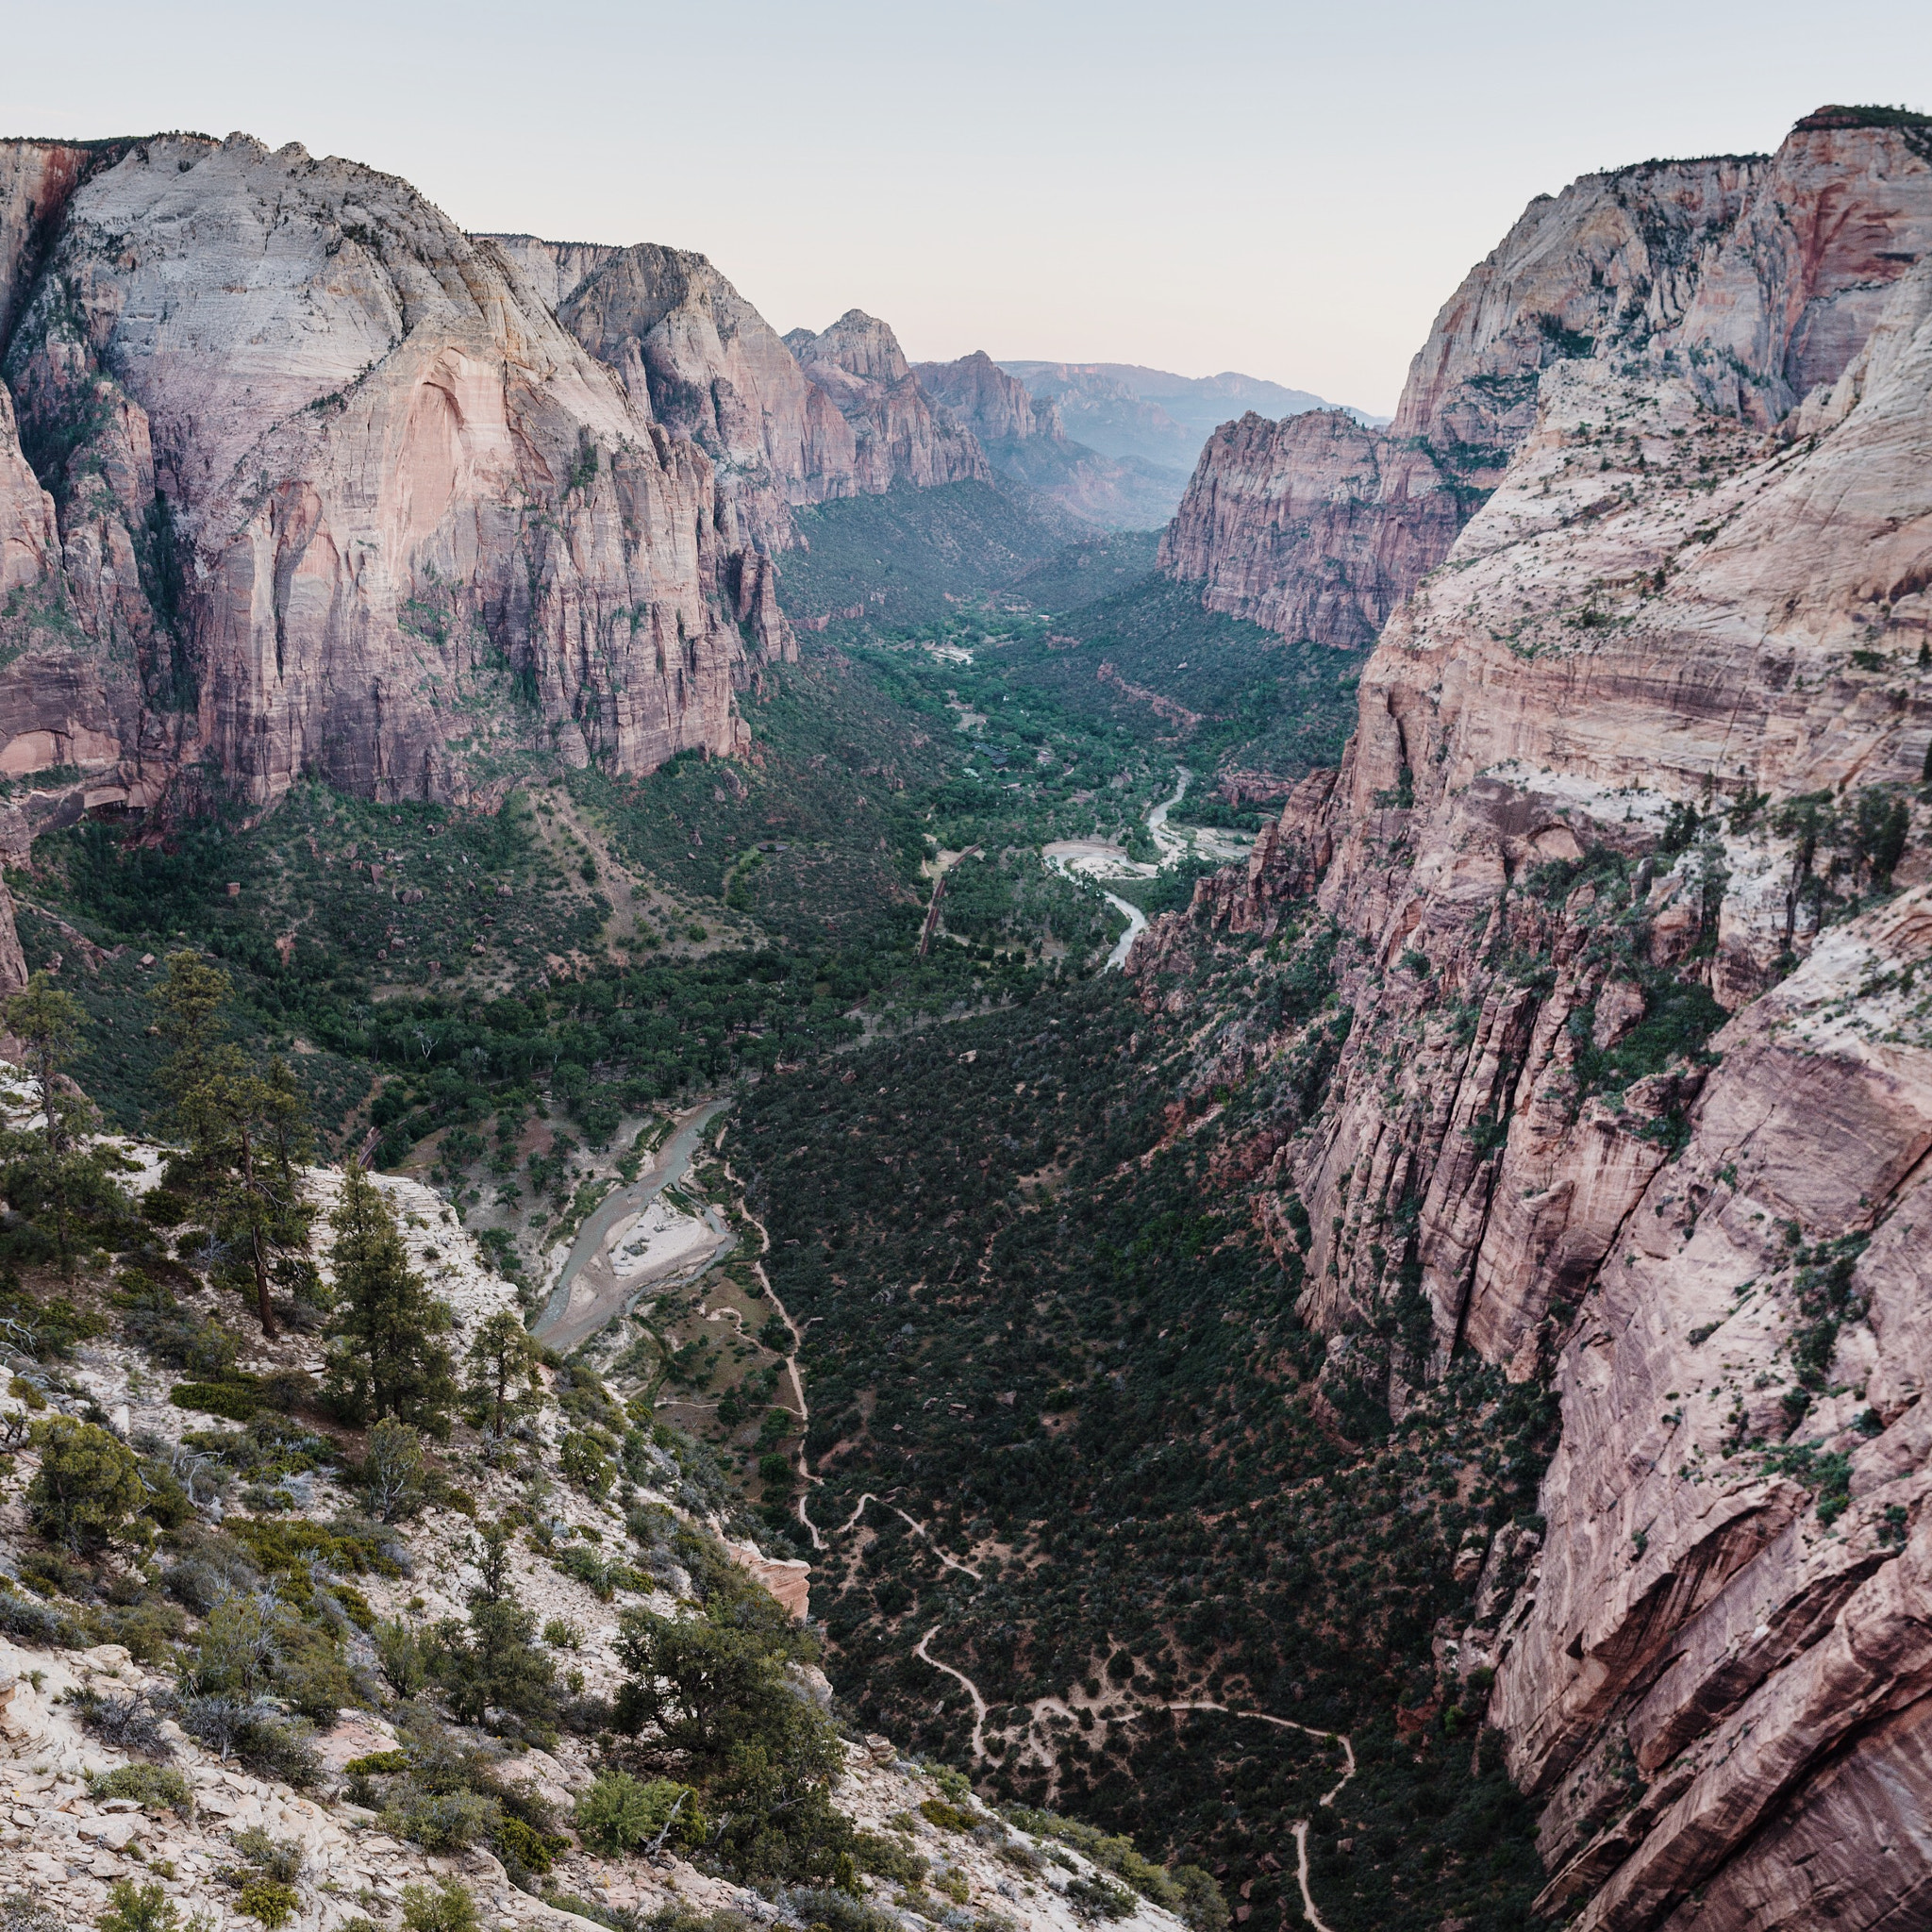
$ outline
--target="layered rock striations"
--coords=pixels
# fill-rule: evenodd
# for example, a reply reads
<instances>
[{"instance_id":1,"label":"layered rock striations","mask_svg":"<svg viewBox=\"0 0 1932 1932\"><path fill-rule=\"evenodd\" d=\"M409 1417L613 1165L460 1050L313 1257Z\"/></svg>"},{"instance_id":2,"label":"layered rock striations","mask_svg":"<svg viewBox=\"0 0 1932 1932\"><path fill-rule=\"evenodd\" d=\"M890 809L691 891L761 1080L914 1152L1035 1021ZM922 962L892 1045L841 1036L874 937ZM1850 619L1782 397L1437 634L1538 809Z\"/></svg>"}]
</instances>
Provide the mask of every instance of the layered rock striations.
<instances>
[{"instance_id":1,"label":"layered rock striations","mask_svg":"<svg viewBox=\"0 0 1932 1932\"><path fill-rule=\"evenodd\" d=\"M1302 1311L1331 1337L1330 1373L1402 1413L1410 1391L1468 1355L1553 1385L1564 1424L1534 1527L1498 1532L1462 1628L1443 1634L1448 1696L1487 1707L1541 1815L1548 1908L1605 1932L1913 1924L1932 1898L1932 1853L1920 1822L1932 1789L1928 1377L1932 1377L1932 260L1897 260L1927 243L1922 128L1807 125L1771 162L1703 164L1676 175L1678 205L1697 211L1668 343L1631 322L1627 349L1557 358L1501 414L1450 357L1419 361L1413 417L1514 441L1507 467L1438 568L1389 619L1361 681L1357 727L1341 772L1305 780L1244 873L1203 883L1192 917L1244 941L1333 921L1343 1020L1282 1037L1283 1114L1263 1146L1262 1230L1303 1271ZM1534 271L1492 313L1572 285L1628 322L1641 304L1613 295L1615 251L1567 270L1547 236ZM1180 924L1163 922L1133 963L1148 999L1160 999ZM1694 357L1685 317L1701 315L1736 351ZM1474 303L1448 332L1506 355ZM1331 1058L1324 1083L1301 1076L1312 1041Z\"/></svg>"},{"instance_id":2,"label":"layered rock striations","mask_svg":"<svg viewBox=\"0 0 1932 1932\"><path fill-rule=\"evenodd\" d=\"M964 481L991 482L992 472L977 441L943 408L936 408L887 324L854 308L819 334L797 328L784 338L808 380L830 401L852 429L856 441L855 478L860 493L882 493L898 483L923 489Z\"/></svg>"},{"instance_id":3,"label":"layered rock striations","mask_svg":"<svg viewBox=\"0 0 1932 1932\"><path fill-rule=\"evenodd\" d=\"M16 772L71 763L98 771L87 802L149 805L182 773L264 803L307 773L377 797L459 798L492 782L529 749L637 772L687 746L729 749L737 733L732 691L786 637L758 561L737 532L705 451L671 432L563 327L497 247L469 240L399 180L297 148L171 137L128 145L69 194L11 331L4 363L24 445L56 508L58 562L42 542L38 579L15 594L42 612L28 652L0 677L1 761ZM1 448L11 575L25 576L34 512Z\"/></svg>"},{"instance_id":4,"label":"layered rock striations","mask_svg":"<svg viewBox=\"0 0 1932 1932\"><path fill-rule=\"evenodd\" d=\"M745 541L765 554L790 547L795 539L790 509L890 486L898 475L872 467L861 483L858 433L824 386L808 379L784 341L703 255L649 244L608 249L505 236L499 242L586 349L618 371L634 404L671 430L697 441L711 459L730 513ZM903 444L909 458L922 439L908 436Z\"/></svg>"},{"instance_id":5,"label":"layered rock striations","mask_svg":"<svg viewBox=\"0 0 1932 1932\"><path fill-rule=\"evenodd\" d=\"M1922 128L1826 112L1802 122L1774 155L1654 163L1583 177L1555 197L1540 196L1439 313L1387 431L1364 431L1354 448L1339 424L1327 436L1294 420L1231 425L1210 439L1161 549L1162 567L1176 578L1202 583L1204 604L1284 632L1347 645L1374 635L1398 600L1441 560L1532 427L1541 372L1565 359L1641 360L1647 369L1679 375L1700 397L1760 427L1780 420L1805 392L1836 380L1875 322L1890 287L1932 241L1932 146Z\"/></svg>"},{"instance_id":6,"label":"layered rock striations","mask_svg":"<svg viewBox=\"0 0 1932 1932\"><path fill-rule=\"evenodd\" d=\"M1310 638L1341 648L1366 648L1398 603L1445 556L1468 515L1472 500L1424 446L1393 439L1341 411L1319 410L1270 421L1252 412L1216 430L1207 444L1159 550L1159 565L1171 577L1203 581L1206 607L1242 617L1291 639Z\"/></svg>"},{"instance_id":7,"label":"layered rock striations","mask_svg":"<svg viewBox=\"0 0 1932 1932\"><path fill-rule=\"evenodd\" d=\"M675 435L697 442L713 464L729 537L768 557L798 541L791 509L854 496L991 477L974 436L928 393L887 325L853 309L821 335L800 329L782 339L703 255L653 244L610 247L506 235L486 238L514 264L531 289L590 354L618 373L634 408Z\"/></svg>"}]
</instances>

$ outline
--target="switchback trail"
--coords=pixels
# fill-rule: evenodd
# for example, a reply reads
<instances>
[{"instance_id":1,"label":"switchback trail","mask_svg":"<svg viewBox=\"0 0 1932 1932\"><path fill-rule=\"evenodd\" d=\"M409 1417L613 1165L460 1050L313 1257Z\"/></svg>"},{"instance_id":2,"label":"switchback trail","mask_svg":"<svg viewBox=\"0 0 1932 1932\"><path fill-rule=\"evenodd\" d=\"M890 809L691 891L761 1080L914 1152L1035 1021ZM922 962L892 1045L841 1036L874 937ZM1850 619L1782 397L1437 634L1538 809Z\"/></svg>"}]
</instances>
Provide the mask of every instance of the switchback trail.
<instances>
[{"instance_id":1,"label":"switchback trail","mask_svg":"<svg viewBox=\"0 0 1932 1932\"><path fill-rule=\"evenodd\" d=\"M1219 1713L1266 1723L1281 1728L1295 1730L1321 1740L1341 1742L1345 1755L1346 1769L1342 1776L1318 1802L1323 1807L1330 1807L1341 1790L1356 1775L1357 1766L1350 1738L1344 1733L1323 1731L1263 1712L1234 1709L1211 1701L1169 1703L1164 1708ZM1291 1827L1296 1846L1297 1876L1305 1915L1316 1932L1333 1932L1317 1911L1309 1890L1307 1849L1308 1820L1295 1820Z\"/></svg>"},{"instance_id":2,"label":"switchback trail","mask_svg":"<svg viewBox=\"0 0 1932 1932\"><path fill-rule=\"evenodd\" d=\"M988 1707L975 1684L963 1673L931 1656L928 1646L941 1626L934 1625L922 1638L913 1654L934 1668L953 1677L964 1687L970 1698L974 1712L972 1749L975 1761L983 1761L987 1755L984 1743L984 1729Z\"/></svg>"},{"instance_id":3,"label":"switchback trail","mask_svg":"<svg viewBox=\"0 0 1932 1932\"><path fill-rule=\"evenodd\" d=\"M804 1441L811 1418L797 1360L804 1335L776 1293L763 1262L763 1256L771 1252L771 1240L767 1229L751 1209L744 1187L723 1154L724 1131L719 1135L718 1150L725 1177L738 1191L740 1206L747 1224L756 1230L763 1246L753 1259L753 1267L792 1343L784 1359L797 1408L800 1441L797 1453L797 1468L805 1483L817 1486L822 1480L809 1472ZM805 1492L801 1491L794 1503L795 1515L808 1533L815 1552L823 1553L827 1548L807 1511Z\"/></svg>"},{"instance_id":4,"label":"switchback trail","mask_svg":"<svg viewBox=\"0 0 1932 1932\"><path fill-rule=\"evenodd\" d=\"M1131 1706L1124 1722L1147 1709L1216 1714L1259 1722L1303 1735L1323 1743L1339 1743L1344 1753L1345 1768L1341 1778L1317 1801L1320 1807L1329 1808L1358 1769L1348 1734L1324 1730L1264 1712L1232 1707L1217 1702L1198 1700ZM913 1654L930 1666L956 1679L967 1691L974 1714L970 1744L975 1763L986 1761L985 1726L989 1707L970 1675L933 1656L929 1647L942 1626L935 1624L923 1635ZM1309 1820L1294 1820L1291 1829L1296 1850L1296 1874L1305 1917L1315 1932L1334 1932L1318 1911L1309 1890L1307 1842ZM1048 1710L1072 1719L1074 1714L1059 1698L1041 1698L1029 1707L1029 1732ZM858 1510L843 1527L848 1529L858 1521Z\"/></svg>"},{"instance_id":5,"label":"switchback trail","mask_svg":"<svg viewBox=\"0 0 1932 1932\"><path fill-rule=\"evenodd\" d=\"M1224 1718L1249 1718L1257 1724L1272 1724L1279 1731L1297 1731L1322 1744L1340 1744L1346 1768L1316 1803L1331 1809L1351 1777L1355 1777L1355 1743L1346 1731L1320 1731L1308 1724L1296 1724L1292 1718L1280 1718L1263 1709L1238 1709L1229 1704L1212 1704L1204 1699L1164 1704L1133 1704L1120 1722L1129 1722L1145 1709L1195 1709ZM911 1651L917 1658L966 1686L966 1696L972 1699L972 1756L976 1765L989 1760L984 1733L989 1706L966 1673L932 1655L931 1643L941 1628L936 1622ZM1302 1914L1317 1932L1333 1932L1333 1928L1316 1908L1315 1897L1307 1890L1307 1820L1298 1817L1291 1825L1294 1836L1294 1880L1302 1891ZM1028 1705L1028 1732L1049 1712L1074 1719L1074 1712L1057 1696L1042 1696ZM849 1531L862 1508L878 1498L868 1492L840 1528ZM927 1535L927 1543L944 1557ZM952 1569L965 1569L957 1562Z\"/></svg>"},{"instance_id":6,"label":"switchback trail","mask_svg":"<svg viewBox=\"0 0 1932 1932\"><path fill-rule=\"evenodd\" d=\"M858 1524L868 1503L879 1503L900 1518L916 1536L925 1542L944 1567L972 1577L975 1582L982 1581L981 1573L950 1554L931 1536L926 1526L886 1499L869 1491L862 1493L852 1513L835 1533L843 1534L853 1529Z\"/></svg>"}]
</instances>

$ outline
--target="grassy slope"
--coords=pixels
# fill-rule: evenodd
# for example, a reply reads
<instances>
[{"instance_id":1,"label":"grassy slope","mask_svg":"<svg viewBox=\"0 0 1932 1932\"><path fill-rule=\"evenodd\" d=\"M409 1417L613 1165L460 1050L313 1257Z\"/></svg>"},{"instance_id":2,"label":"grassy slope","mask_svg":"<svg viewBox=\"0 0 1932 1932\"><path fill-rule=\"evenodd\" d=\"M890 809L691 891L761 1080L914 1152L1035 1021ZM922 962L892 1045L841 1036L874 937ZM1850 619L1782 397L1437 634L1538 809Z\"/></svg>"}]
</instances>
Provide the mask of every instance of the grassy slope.
<instances>
[{"instance_id":1,"label":"grassy slope","mask_svg":"<svg viewBox=\"0 0 1932 1932\"><path fill-rule=\"evenodd\" d=\"M905 625L941 617L963 601L1001 590L1017 576L1071 543L1092 539L1091 527L1043 498L1022 498L974 481L924 491L902 489L878 496L853 497L793 512L803 546L779 558L780 600L788 614L807 619L861 605L875 622Z\"/></svg>"}]
</instances>

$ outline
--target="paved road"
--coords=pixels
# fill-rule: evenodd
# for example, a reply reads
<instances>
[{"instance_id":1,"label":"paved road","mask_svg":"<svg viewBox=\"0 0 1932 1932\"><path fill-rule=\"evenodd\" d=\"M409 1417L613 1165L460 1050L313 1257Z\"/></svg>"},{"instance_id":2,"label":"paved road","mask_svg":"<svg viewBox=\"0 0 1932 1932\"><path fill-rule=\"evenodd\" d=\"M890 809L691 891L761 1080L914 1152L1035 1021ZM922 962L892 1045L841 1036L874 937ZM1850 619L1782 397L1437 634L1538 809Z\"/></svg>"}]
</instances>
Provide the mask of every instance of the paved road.
<instances>
[{"instance_id":1,"label":"paved road","mask_svg":"<svg viewBox=\"0 0 1932 1932\"><path fill-rule=\"evenodd\" d=\"M1067 876L1080 875L1097 881L1110 877L1151 877L1188 854L1189 841L1168 828L1168 812L1184 798L1191 774L1186 768L1177 768L1175 792L1150 809L1145 824L1161 857L1158 865L1131 860L1118 847L1090 840L1057 841L1043 847L1042 856L1048 866ZM1102 970L1120 969L1149 922L1140 908L1102 888L1102 895L1129 924L1108 954Z\"/></svg>"}]
</instances>

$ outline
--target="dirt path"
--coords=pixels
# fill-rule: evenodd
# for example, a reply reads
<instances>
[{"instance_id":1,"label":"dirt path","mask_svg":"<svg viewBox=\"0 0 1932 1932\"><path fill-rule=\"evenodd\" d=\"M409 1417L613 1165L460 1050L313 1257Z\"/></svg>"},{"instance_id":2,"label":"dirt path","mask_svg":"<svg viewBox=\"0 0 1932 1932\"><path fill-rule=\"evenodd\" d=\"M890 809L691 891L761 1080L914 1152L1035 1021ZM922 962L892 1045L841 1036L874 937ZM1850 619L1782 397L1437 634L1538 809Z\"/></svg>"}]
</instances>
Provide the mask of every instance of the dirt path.
<instances>
[{"instance_id":1,"label":"dirt path","mask_svg":"<svg viewBox=\"0 0 1932 1932\"><path fill-rule=\"evenodd\" d=\"M927 1648L941 1626L936 1625L925 1633L915 1649L914 1655L932 1667L954 1678L964 1687L972 1703L974 1718L971 1740L974 1762L983 1761L987 1755L984 1742L984 1727L989 1708L973 1680L965 1674L933 1657Z\"/></svg>"},{"instance_id":2,"label":"dirt path","mask_svg":"<svg viewBox=\"0 0 1932 1932\"><path fill-rule=\"evenodd\" d=\"M1357 1772L1351 1740L1346 1734L1323 1731L1263 1712L1234 1709L1214 1702L1187 1702L1167 1704L1166 1709L1213 1712L1262 1722L1282 1728L1295 1730L1319 1740L1340 1742L1345 1754L1346 1768L1341 1778L1318 1802L1321 1807L1331 1807L1336 1797ZM1296 1820L1291 1828L1296 1847L1297 1875L1306 1918L1316 1932L1332 1932L1315 1907L1308 1888L1307 1820Z\"/></svg>"},{"instance_id":3,"label":"dirt path","mask_svg":"<svg viewBox=\"0 0 1932 1932\"><path fill-rule=\"evenodd\" d=\"M1297 1732L1318 1742L1341 1746L1346 1765L1340 1780L1318 1799L1319 1807L1332 1808L1336 1798L1357 1774L1357 1765L1348 1734L1323 1730L1268 1713L1229 1707L1218 1702L1200 1700L1128 1706L1123 1723L1144 1710L1210 1713L1263 1723L1280 1729ZM970 1749L975 1765L988 1760L984 1731L990 1707L973 1679L966 1673L934 1657L929 1647L942 1626L936 1624L923 1635L913 1654L931 1667L957 1680L966 1690L974 1712ZM1305 1917L1315 1932L1333 1932L1315 1906L1309 1888L1307 1841L1310 1821L1295 1820L1291 1826L1296 1851L1296 1874ZM1077 1723L1077 1713L1059 1698L1049 1696L1035 1700L1028 1707L1028 1734L1051 1714ZM841 1530L848 1530L856 1524L866 1502L879 1500L867 1494Z\"/></svg>"},{"instance_id":4,"label":"dirt path","mask_svg":"<svg viewBox=\"0 0 1932 1932\"><path fill-rule=\"evenodd\" d=\"M983 1581L980 1572L953 1556L932 1538L925 1526L902 1509L872 1492L863 1492L849 1518L833 1533L842 1535L856 1527L868 1503L878 1503L899 1517L916 1536L924 1541L944 1567L971 1577L976 1582Z\"/></svg>"},{"instance_id":5,"label":"dirt path","mask_svg":"<svg viewBox=\"0 0 1932 1932\"><path fill-rule=\"evenodd\" d=\"M1180 1701L1130 1707L1129 1715L1143 1709L1201 1712L1254 1720L1342 1747L1346 1767L1341 1779L1317 1802L1327 1808L1357 1772L1352 1741L1347 1734L1324 1731L1264 1712L1238 1709L1211 1701ZM943 1625L935 1624L923 1634L913 1653L920 1660L958 1683L967 1693L973 1713L970 1746L974 1764L988 1761L985 1734L990 1707L970 1674L932 1655L930 1646ZM769 1233L744 1204L744 1218L758 1232L764 1248L753 1266L793 1341L786 1359L803 1432L810 1418L796 1360L803 1335L771 1285L761 1257L771 1247ZM982 1574L941 1546L924 1524L874 1492L862 1492L850 1515L831 1534L843 1537L858 1528L868 1505L877 1504L891 1510L933 1553L944 1567L980 1582ZM1308 1886L1307 1820L1296 1820L1291 1826L1296 1849L1296 1874L1305 1917L1315 1932L1333 1932L1315 1907ZM1047 1696L1028 1707L1029 1734L1049 1711L1077 1723L1076 1714L1060 1699ZM829 1546L808 1512L806 1493L800 1492L794 1509L816 1552L826 1554ZM802 1439L797 1457L800 1476L810 1486L822 1486L823 1479L810 1473ZM724 1171L743 1200L743 1190L726 1161Z\"/></svg>"},{"instance_id":6,"label":"dirt path","mask_svg":"<svg viewBox=\"0 0 1932 1932\"><path fill-rule=\"evenodd\" d=\"M739 1204L747 1224L756 1230L762 1244L758 1256L753 1258L753 1269L789 1335L792 1345L784 1359L796 1407L800 1435L796 1462L801 1480L815 1487L823 1482L808 1468L804 1438L811 1418L798 1365L798 1357L803 1341L803 1332L778 1296L764 1265L763 1257L771 1252L770 1233L750 1208L745 1190L723 1153L724 1134L720 1134L719 1154L724 1176L738 1193ZM806 1509L806 1494L802 1491L794 1502L795 1516L807 1531L815 1552L824 1553L827 1547Z\"/></svg>"}]
</instances>

